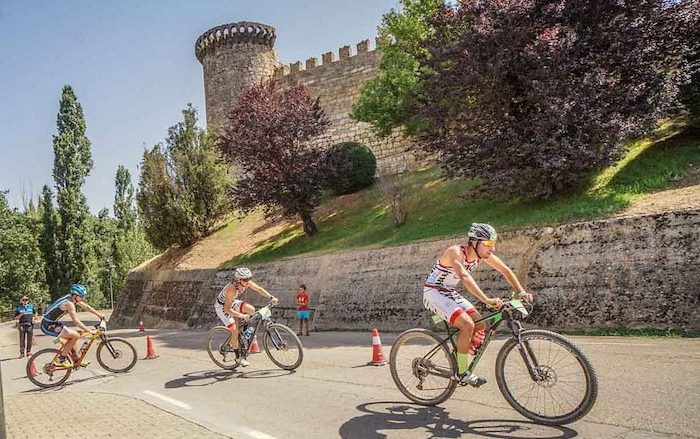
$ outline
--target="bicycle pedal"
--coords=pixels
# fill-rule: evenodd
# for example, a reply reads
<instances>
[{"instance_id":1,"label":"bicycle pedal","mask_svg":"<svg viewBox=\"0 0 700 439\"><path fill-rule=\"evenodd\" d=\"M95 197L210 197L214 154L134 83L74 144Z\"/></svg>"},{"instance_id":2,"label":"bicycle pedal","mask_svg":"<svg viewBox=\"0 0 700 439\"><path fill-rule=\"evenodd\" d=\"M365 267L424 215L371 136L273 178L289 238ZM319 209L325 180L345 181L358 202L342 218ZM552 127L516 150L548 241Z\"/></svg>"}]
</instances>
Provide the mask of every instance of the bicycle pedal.
<instances>
[{"instance_id":1,"label":"bicycle pedal","mask_svg":"<svg viewBox=\"0 0 700 439\"><path fill-rule=\"evenodd\" d=\"M478 379L462 384L464 385L468 384L470 385L474 388L478 388L487 383L487 380L483 378L476 378Z\"/></svg>"}]
</instances>

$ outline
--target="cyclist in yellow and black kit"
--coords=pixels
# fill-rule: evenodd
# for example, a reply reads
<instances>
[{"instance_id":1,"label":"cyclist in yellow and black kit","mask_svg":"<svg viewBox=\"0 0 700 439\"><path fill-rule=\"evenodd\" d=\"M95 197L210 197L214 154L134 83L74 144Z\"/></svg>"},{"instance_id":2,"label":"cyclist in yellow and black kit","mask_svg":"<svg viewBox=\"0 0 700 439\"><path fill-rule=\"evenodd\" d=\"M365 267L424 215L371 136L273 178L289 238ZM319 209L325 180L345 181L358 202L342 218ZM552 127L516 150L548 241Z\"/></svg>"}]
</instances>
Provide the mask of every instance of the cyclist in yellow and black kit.
<instances>
[{"instance_id":1,"label":"cyclist in yellow and black kit","mask_svg":"<svg viewBox=\"0 0 700 439\"><path fill-rule=\"evenodd\" d=\"M69 293L59 298L47 308L41 322L41 331L50 336L63 338L67 340L61 348L61 354L55 361L56 365L64 367L72 367L71 361L67 358L67 354L71 354L73 358L73 363L77 361L79 357L73 349L82 332L90 332L89 328L81 322L77 315L75 304L104 320L105 316L97 311L84 301L87 294L87 288L80 284L72 284L69 289ZM70 316L73 322L81 332L78 332L75 328L71 328L57 321L67 313ZM89 361L85 359L79 364L84 367L88 365Z\"/></svg>"}]
</instances>

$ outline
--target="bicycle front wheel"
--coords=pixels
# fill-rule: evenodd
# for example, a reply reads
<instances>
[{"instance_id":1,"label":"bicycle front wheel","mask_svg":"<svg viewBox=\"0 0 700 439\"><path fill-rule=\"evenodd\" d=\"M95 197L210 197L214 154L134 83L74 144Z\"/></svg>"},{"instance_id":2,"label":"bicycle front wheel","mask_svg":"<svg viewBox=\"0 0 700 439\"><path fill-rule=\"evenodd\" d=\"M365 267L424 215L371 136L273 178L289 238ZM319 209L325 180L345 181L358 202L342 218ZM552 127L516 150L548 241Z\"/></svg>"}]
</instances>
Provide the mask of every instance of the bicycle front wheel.
<instances>
[{"instance_id":1,"label":"bicycle front wheel","mask_svg":"<svg viewBox=\"0 0 700 439\"><path fill-rule=\"evenodd\" d=\"M457 368L456 362L453 354L434 332L424 329L411 329L401 334L393 344L390 355L390 368L392 377L399 390L409 399L418 404L431 406L444 402L454 393L457 383L452 378Z\"/></svg>"},{"instance_id":2,"label":"bicycle front wheel","mask_svg":"<svg viewBox=\"0 0 700 439\"><path fill-rule=\"evenodd\" d=\"M57 349L50 348L41 350L32 355L27 363L26 369L27 377L32 383L41 388L52 388L62 385L67 380L71 373L72 368L67 368L60 366L56 366L53 362L58 356L60 351Z\"/></svg>"},{"instance_id":3,"label":"bicycle front wheel","mask_svg":"<svg viewBox=\"0 0 700 439\"><path fill-rule=\"evenodd\" d=\"M209 356L216 365L226 370L234 370L238 365L235 353L225 351L224 348L228 347L231 335L229 330L223 326L216 326L210 330L207 339L207 351Z\"/></svg>"},{"instance_id":4,"label":"bicycle front wheel","mask_svg":"<svg viewBox=\"0 0 700 439\"><path fill-rule=\"evenodd\" d=\"M588 413L597 399L598 387L597 375L590 361L580 349L560 334L544 330L530 330L521 332L520 345L515 338L508 340L501 349L496 360L496 375L498 386L508 403L522 415L536 422L547 425L562 425L574 422ZM526 358L531 367L526 364Z\"/></svg>"},{"instance_id":5,"label":"bicycle front wheel","mask_svg":"<svg viewBox=\"0 0 700 439\"><path fill-rule=\"evenodd\" d=\"M272 323L267 328L263 340L264 349L271 361L279 367L285 370L293 370L297 368L301 365L303 358L303 348L301 342L295 333L285 325L277 323Z\"/></svg>"},{"instance_id":6,"label":"bicycle front wheel","mask_svg":"<svg viewBox=\"0 0 700 439\"><path fill-rule=\"evenodd\" d=\"M127 372L135 366L137 359L137 354L135 348L127 340L119 338L108 338L100 343L96 352L96 357L99 364L105 369L114 373L120 373Z\"/></svg>"}]
</instances>

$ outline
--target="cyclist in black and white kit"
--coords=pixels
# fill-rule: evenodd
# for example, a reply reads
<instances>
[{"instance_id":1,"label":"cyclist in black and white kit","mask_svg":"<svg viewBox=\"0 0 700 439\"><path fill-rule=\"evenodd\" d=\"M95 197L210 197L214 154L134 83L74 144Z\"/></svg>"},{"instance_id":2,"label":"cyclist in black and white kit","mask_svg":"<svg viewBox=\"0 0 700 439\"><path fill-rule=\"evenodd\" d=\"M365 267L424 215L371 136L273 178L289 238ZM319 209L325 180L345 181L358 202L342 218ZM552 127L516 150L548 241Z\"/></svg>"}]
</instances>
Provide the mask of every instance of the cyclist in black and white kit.
<instances>
[{"instance_id":1,"label":"cyclist in black and white kit","mask_svg":"<svg viewBox=\"0 0 700 439\"><path fill-rule=\"evenodd\" d=\"M255 310L253 306L237 298L249 287L259 295L271 299L272 303L277 303L277 298L273 296L266 290L252 281L252 272L247 268L241 267L234 270L234 280L228 284L218 293L214 306L217 315L222 322L229 330L231 334L229 346L222 348L226 352L234 352L236 356L238 364L245 367L251 365L239 351L239 345L238 336L239 328L237 324L237 320L244 322L248 321Z\"/></svg>"},{"instance_id":2,"label":"cyclist in black and white kit","mask_svg":"<svg viewBox=\"0 0 700 439\"><path fill-rule=\"evenodd\" d=\"M503 301L499 298L489 298L481 290L469 273L475 270L483 260L502 274L521 299L532 301L532 295L526 292L511 269L499 258L492 253L497 237L495 229L487 224L473 223L468 233L468 241L466 245L454 245L445 250L435 262L424 284L423 303L426 308L458 328L456 357L459 370L453 379L477 387L484 384L486 380L468 372L468 354L472 348L477 348L483 339L484 323L475 325L475 321L480 319L481 315L471 303L455 290L460 283L475 297L488 306L497 309L503 306Z\"/></svg>"}]
</instances>

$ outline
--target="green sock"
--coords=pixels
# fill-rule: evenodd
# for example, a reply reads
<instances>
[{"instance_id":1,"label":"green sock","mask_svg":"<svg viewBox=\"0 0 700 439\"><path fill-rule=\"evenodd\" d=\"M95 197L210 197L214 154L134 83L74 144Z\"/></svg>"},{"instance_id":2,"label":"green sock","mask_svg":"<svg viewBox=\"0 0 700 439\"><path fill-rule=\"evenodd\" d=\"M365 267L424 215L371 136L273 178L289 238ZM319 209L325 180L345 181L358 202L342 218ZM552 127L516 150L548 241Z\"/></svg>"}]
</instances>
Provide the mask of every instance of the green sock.
<instances>
[{"instance_id":1,"label":"green sock","mask_svg":"<svg viewBox=\"0 0 700 439\"><path fill-rule=\"evenodd\" d=\"M468 363L468 354L466 353L459 353L459 352L455 355L457 355L458 373L461 374L465 373L467 371Z\"/></svg>"}]
</instances>

